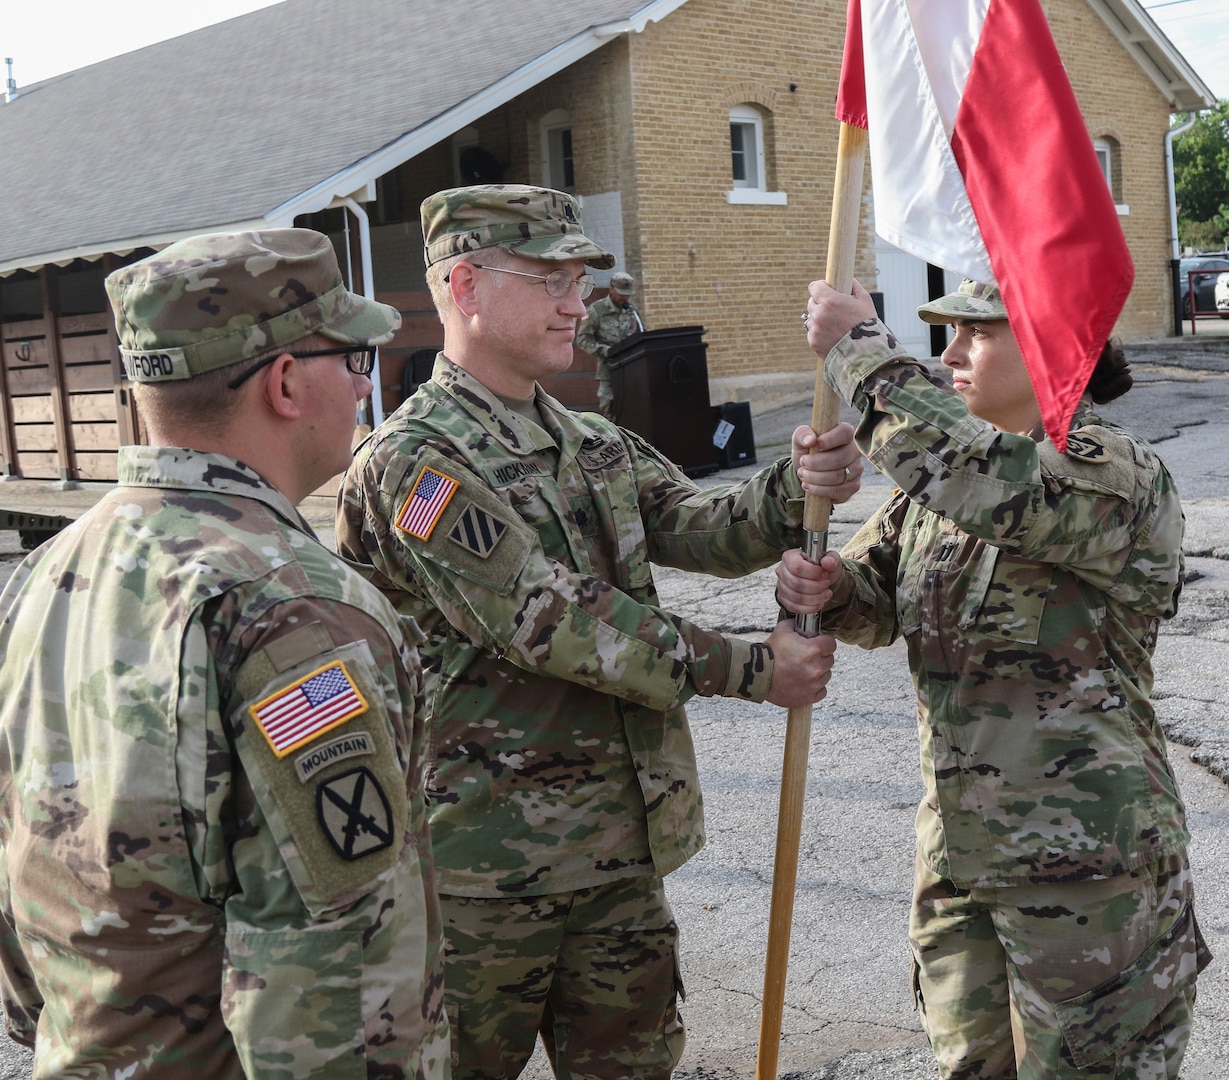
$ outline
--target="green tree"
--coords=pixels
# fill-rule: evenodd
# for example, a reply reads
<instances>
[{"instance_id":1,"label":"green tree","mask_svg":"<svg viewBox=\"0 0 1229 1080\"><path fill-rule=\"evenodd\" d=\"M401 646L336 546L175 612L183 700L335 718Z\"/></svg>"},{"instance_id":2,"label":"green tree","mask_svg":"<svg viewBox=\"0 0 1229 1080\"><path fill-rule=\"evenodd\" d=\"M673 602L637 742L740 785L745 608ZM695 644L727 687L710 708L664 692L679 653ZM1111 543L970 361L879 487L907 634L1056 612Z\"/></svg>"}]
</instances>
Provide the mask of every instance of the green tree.
<instances>
[{"instance_id":1,"label":"green tree","mask_svg":"<svg viewBox=\"0 0 1229 1080\"><path fill-rule=\"evenodd\" d=\"M1193 126L1174 140L1175 189L1179 223L1179 239L1182 244L1198 248L1223 247L1229 232L1229 99L1221 99L1215 108L1200 115ZM1184 122L1187 116L1179 116L1179 122Z\"/></svg>"}]
</instances>

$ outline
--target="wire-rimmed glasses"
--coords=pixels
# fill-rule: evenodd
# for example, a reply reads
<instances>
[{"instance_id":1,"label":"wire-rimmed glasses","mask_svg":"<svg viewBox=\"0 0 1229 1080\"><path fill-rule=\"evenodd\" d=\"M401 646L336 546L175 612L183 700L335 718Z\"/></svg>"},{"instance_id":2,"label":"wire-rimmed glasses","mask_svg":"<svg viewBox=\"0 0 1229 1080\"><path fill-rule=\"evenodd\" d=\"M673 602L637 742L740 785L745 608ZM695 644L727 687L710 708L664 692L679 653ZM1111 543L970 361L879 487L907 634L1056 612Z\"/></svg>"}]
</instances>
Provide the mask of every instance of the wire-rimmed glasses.
<instances>
[{"instance_id":1,"label":"wire-rimmed glasses","mask_svg":"<svg viewBox=\"0 0 1229 1080\"><path fill-rule=\"evenodd\" d=\"M574 278L566 270L560 269L545 275L534 274L476 263L471 263L476 268L535 279L543 283L549 295L556 298L564 298L573 284L577 290L579 299L584 300L591 294L595 284L594 278L587 273Z\"/></svg>"}]
</instances>

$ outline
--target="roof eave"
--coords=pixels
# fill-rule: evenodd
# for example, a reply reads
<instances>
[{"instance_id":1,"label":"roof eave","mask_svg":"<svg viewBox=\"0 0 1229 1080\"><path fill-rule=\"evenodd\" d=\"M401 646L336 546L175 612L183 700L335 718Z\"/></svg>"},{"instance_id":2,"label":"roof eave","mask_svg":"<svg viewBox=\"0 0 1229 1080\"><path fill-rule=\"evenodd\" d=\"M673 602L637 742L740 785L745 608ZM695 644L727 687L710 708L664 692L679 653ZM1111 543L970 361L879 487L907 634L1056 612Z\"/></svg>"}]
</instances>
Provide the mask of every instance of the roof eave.
<instances>
[{"instance_id":1,"label":"roof eave","mask_svg":"<svg viewBox=\"0 0 1229 1080\"><path fill-rule=\"evenodd\" d=\"M452 107L430 121L343 170L330 176L272 209L266 216L270 226L290 225L297 216L321 210L340 198L370 183L399 165L417 156L499 107L622 35L641 32L651 23L661 20L683 5L687 0L654 0L626 20L593 26L528 63L487 88Z\"/></svg>"},{"instance_id":2,"label":"roof eave","mask_svg":"<svg viewBox=\"0 0 1229 1080\"><path fill-rule=\"evenodd\" d=\"M143 247L159 249L176 241L207 231L234 232L269 228L271 223L265 219L259 218L165 231L79 245L54 251L19 257L0 263L0 278L21 270L36 271L47 265L64 266L78 259L95 261L107 254L125 254Z\"/></svg>"},{"instance_id":3,"label":"roof eave","mask_svg":"<svg viewBox=\"0 0 1229 1080\"><path fill-rule=\"evenodd\" d=\"M1137 0L1087 0L1090 5L1133 58L1158 87L1174 111L1194 111L1216 106L1216 97L1182 55L1172 44Z\"/></svg>"}]
</instances>

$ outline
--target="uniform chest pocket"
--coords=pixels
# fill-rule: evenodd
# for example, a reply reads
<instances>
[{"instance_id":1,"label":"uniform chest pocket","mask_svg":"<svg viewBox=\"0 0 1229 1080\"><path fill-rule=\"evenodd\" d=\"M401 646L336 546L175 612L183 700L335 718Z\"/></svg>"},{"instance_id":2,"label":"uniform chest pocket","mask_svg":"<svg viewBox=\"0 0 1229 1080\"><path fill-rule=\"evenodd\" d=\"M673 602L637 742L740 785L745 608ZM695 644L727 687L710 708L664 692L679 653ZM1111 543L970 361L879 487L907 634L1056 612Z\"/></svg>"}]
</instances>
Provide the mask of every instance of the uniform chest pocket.
<instances>
[{"instance_id":1,"label":"uniform chest pocket","mask_svg":"<svg viewBox=\"0 0 1229 1080\"><path fill-rule=\"evenodd\" d=\"M961 629L974 629L987 637L1037 645L1047 601L1052 591L1053 566L1022 558L986 545L975 565L960 622Z\"/></svg>"},{"instance_id":2,"label":"uniform chest pocket","mask_svg":"<svg viewBox=\"0 0 1229 1080\"><path fill-rule=\"evenodd\" d=\"M526 523L536 528L553 519L553 514L537 482L531 479L521 479L502 488L501 493L511 506Z\"/></svg>"},{"instance_id":3,"label":"uniform chest pocket","mask_svg":"<svg viewBox=\"0 0 1229 1080\"><path fill-rule=\"evenodd\" d=\"M596 517L583 501L572 500L556 481L545 482L532 478L527 478L505 487L502 493L522 520L536 531L542 548L547 556L564 562L579 572L589 573L599 530Z\"/></svg>"},{"instance_id":4,"label":"uniform chest pocket","mask_svg":"<svg viewBox=\"0 0 1229 1080\"><path fill-rule=\"evenodd\" d=\"M909 637L920 629L922 621L922 598L926 574L924 565L914 562L905 562L898 580L896 595L896 616L899 629L904 636Z\"/></svg>"}]
</instances>

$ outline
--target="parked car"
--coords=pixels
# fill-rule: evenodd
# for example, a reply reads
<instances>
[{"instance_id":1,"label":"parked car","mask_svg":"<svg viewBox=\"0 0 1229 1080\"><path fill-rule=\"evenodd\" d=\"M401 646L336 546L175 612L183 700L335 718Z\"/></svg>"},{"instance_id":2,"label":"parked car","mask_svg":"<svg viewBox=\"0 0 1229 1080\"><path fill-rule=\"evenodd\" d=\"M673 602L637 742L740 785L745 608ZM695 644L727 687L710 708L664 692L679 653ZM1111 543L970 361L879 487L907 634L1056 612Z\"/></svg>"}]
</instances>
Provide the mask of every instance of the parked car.
<instances>
[{"instance_id":1,"label":"parked car","mask_svg":"<svg viewBox=\"0 0 1229 1080\"><path fill-rule=\"evenodd\" d=\"M1189 318L1193 315L1190 292L1191 281L1189 274L1193 271L1229 271L1229 252L1201 254L1180 259L1180 289L1181 307L1184 317ZM1210 314L1218 309L1215 298L1216 285L1218 278L1215 274L1200 273L1194 280L1195 286L1195 308L1198 312Z\"/></svg>"},{"instance_id":2,"label":"parked car","mask_svg":"<svg viewBox=\"0 0 1229 1080\"><path fill-rule=\"evenodd\" d=\"M1229 273L1220 273L1216 279L1214 294L1215 306L1221 319L1229 319Z\"/></svg>"}]
</instances>

